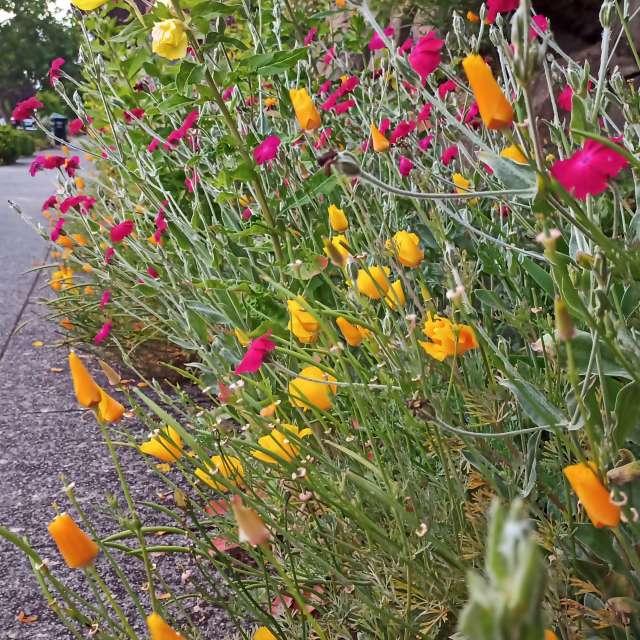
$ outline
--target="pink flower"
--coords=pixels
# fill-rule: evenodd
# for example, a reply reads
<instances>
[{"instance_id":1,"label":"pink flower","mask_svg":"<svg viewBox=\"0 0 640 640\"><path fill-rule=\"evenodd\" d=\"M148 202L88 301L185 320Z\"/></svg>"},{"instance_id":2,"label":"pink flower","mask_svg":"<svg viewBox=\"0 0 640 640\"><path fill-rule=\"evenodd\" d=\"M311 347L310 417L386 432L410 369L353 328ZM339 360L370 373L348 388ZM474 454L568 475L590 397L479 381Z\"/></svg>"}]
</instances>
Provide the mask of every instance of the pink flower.
<instances>
[{"instance_id":1,"label":"pink flower","mask_svg":"<svg viewBox=\"0 0 640 640\"><path fill-rule=\"evenodd\" d=\"M61 68L65 63L65 59L61 57L56 57L51 63L48 73L49 78L51 86L54 86L61 76L62 75Z\"/></svg>"},{"instance_id":2,"label":"pink flower","mask_svg":"<svg viewBox=\"0 0 640 640\"><path fill-rule=\"evenodd\" d=\"M251 209L248 207L241 212L241 216L243 220L248 220L252 217L253 213Z\"/></svg>"},{"instance_id":3,"label":"pink flower","mask_svg":"<svg viewBox=\"0 0 640 640\"><path fill-rule=\"evenodd\" d=\"M121 242L133 232L135 224L132 220L126 220L121 223L115 225L111 228L110 233L110 237L112 242L117 243Z\"/></svg>"},{"instance_id":4,"label":"pink flower","mask_svg":"<svg viewBox=\"0 0 640 640\"><path fill-rule=\"evenodd\" d=\"M464 122L467 124L471 124L476 119L479 114L479 110L478 106L475 101L468 110L464 117Z\"/></svg>"},{"instance_id":5,"label":"pink flower","mask_svg":"<svg viewBox=\"0 0 640 640\"><path fill-rule=\"evenodd\" d=\"M111 294L109 290L106 290L102 293L101 298L99 304L99 308L102 310L109 303L111 299Z\"/></svg>"},{"instance_id":6,"label":"pink flower","mask_svg":"<svg viewBox=\"0 0 640 640\"><path fill-rule=\"evenodd\" d=\"M488 8L487 21L493 23L496 18L498 13L505 13L516 10L519 5L519 0L488 0L487 4Z\"/></svg>"},{"instance_id":7,"label":"pink flower","mask_svg":"<svg viewBox=\"0 0 640 640\"><path fill-rule=\"evenodd\" d=\"M408 61L412 68L420 77L424 81L437 68L441 61L441 56L440 52L444 44L444 40L439 39L436 35L434 31L430 31L427 35L421 38L413 48L408 57Z\"/></svg>"},{"instance_id":8,"label":"pink flower","mask_svg":"<svg viewBox=\"0 0 640 640\"><path fill-rule=\"evenodd\" d=\"M429 121L430 117L433 106L431 103L426 103L422 108L419 113L417 118L418 122Z\"/></svg>"},{"instance_id":9,"label":"pink flower","mask_svg":"<svg viewBox=\"0 0 640 640\"><path fill-rule=\"evenodd\" d=\"M80 159L78 156L74 156L71 158L66 160L64 164L65 171L69 177L75 177L76 172L80 165Z\"/></svg>"},{"instance_id":10,"label":"pink flower","mask_svg":"<svg viewBox=\"0 0 640 640\"><path fill-rule=\"evenodd\" d=\"M400 156L399 160L398 167L400 173L403 177L407 177L410 173L414 167L412 160L404 156Z\"/></svg>"},{"instance_id":11,"label":"pink flower","mask_svg":"<svg viewBox=\"0 0 640 640\"><path fill-rule=\"evenodd\" d=\"M434 137L433 134L429 134L420 140L418 143L419 148L423 151L427 151L427 150L431 145Z\"/></svg>"},{"instance_id":12,"label":"pink flower","mask_svg":"<svg viewBox=\"0 0 640 640\"><path fill-rule=\"evenodd\" d=\"M38 155L32 162L30 166L29 172L32 177L36 175L41 170L49 170L63 167L66 163L66 158L63 156L48 156Z\"/></svg>"},{"instance_id":13,"label":"pink flower","mask_svg":"<svg viewBox=\"0 0 640 640\"><path fill-rule=\"evenodd\" d=\"M323 61L325 65L329 65L332 61L335 55L335 47L332 46L327 52L324 57Z\"/></svg>"},{"instance_id":14,"label":"pink flower","mask_svg":"<svg viewBox=\"0 0 640 640\"><path fill-rule=\"evenodd\" d=\"M406 80L402 80L402 85L405 89L411 95L416 94L419 89L410 83Z\"/></svg>"},{"instance_id":15,"label":"pink flower","mask_svg":"<svg viewBox=\"0 0 640 640\"><path fill-rule=\"evenodd\" d=\"M456 83L452 80L447 80L439 85L438 90L438 94L441 100L444 100L449 93L455 91L457 87Z\"/></svg>"},{"instance_id":16,"label":"pink flower","mask_svg":"<svg viewBox=\"0 0 640 640\"><path fill-rule=\"evenodd\" d=\"M53 242L56 242L60 236L63 226L65 223L65 219L61 217L57 220L54 228L51 233L50 238Z\"/></svg>"},{"instance_id":17,"label":"pink flower","mask_svg":"<svg viewBox=\"0 0 640 640\"><path fill-rule=\"evenodd\" d=\"M87 213L95 204L96 200L92 197L80 194L82 195L72 196L67 198L60 204L60 210L64 215L72 208L79 209L81 214Z\"/></svg>"},{"instance_id":18,"label":"pink flower","mask_svg":"<svg viewBox=\"0 0 640 640\"><path fill-rule=\"evenodd\" d=\"M332 128L325 128L320 134L317 141L314 144L314 149L319 150L326 146L331 136L332 132Z\"/></svg>"},{"instance_id":19,"label":"pink flower","mask_svg":"<svg viewBox=\"0 0 640 640\"><path fill-rule=\"evenodd\" d=\"M233 95L235 90L235 86L230 86L222 93L222 97L225 102L230 100L231 99Z\"/></svg>"},{"instance_id":20,"label":"pink flower","mask_svg":"<svg viewBox=\"0 0 640 640\"><path fill-rule=\"evenodd\" d=\"M103 324L101 328L95 336L94 341L95 344L100 344L109 337L113 323L112 320L109 320Z\"/></svg>"},{"instance_id":21,"label":"pink flower","mask_svg":"<svg viewBox=\"0 0 640 640\"><path fill-rule=\"evenodd\" d=\"M157 138L153 138L152 140L147 147L147 152L152 153L155 151L160 144L160 140Z\"/></svg>"},{"instance_id":22,"label":"pink flower","mask_svg":"<svg viewBox=\"0 0 640 640\"><path fill-rule=\"evenodd\" d=\"M125 111L123 115L126 123L130 124L134 121L138 120L142 120L145 114L144 108L137 107L129 111Z\"/></svg>"},{"instance_id":23,"label":"pink flower","mask_svg":"<svg viewBox=\"0 0 640 640\"><path fill-rule=\"evenodd\" d=\"M340 86L338 90L341 96L351 92L359 85L360 81L357 76L350 76L343 81L342 81Z\"/></svg>"},{"instance_id":24,"label":"pink flower","mask_svg":"<svg viewBox=\"0 0 640 640\"><path fill-rule=\"evenodd\" d=\"M405 53L410 50L413 46L413 39L410 37L408 37L399 48L399 51L404 54Z\"/></svg>"},{"instance_id":25,"label":"pink flower","mask_svg":"<svg viewBox=\"0 0 640 640\"><path fill-rule=\"evenodd\" d=\"M13 111L12 118L15 122L20 122L26 119L32 118L35 110L44 106L44 104L38 100L34 95L26 100L18 103Z\"/></svg>"},{"instance_id":26,"label":"pink flower","mask_svg":"<svg viewBox=\"0 0 640 640\"><path fill-rule=\"evenodd\" d=\"M184 183L186 188L189 193L194 193L197 186L200 181L200 179L195 169L192 177L187 176Z\"/></svg>"},{"instance_id":27,"label":"pink flower","mask_svg":"<svg viewBox=\"0 0 640 640\"><path fill-rule=\"evenodd\" d=\"M410 134L416 127L416 122L412 121L400 121L391 133L389 137L390 143L395 144Z\"/></svg>"},{"instance_id":28,"label":"pink flower","mask_svg":"<svg viewBox=\"0 0 640 640\"><path fill-rule=\"evenodd\" d=\"M532 25L530 28L530 40L535 40L535 38L539 36L539 32L543 34L549 29L549 20L544 16L539 14L532 17Z\"/></svg>"},{"instance_id":29,"label":"pink flower","mask_svg":"<svg viewBox=\"0 0 640 640\"><path fill-rule=\"evenodd\" d=\"M574 92L571 86L567 84L558 96L557 101L558 106L565 111L571 112L573 105L572 106Z\"/></svg>"},{"instance_id":30,"label":"pink flower","mask_svg":"<svg viewBox=\"0 0 640 640\"><path fill-rule=\"evenodd\" d=\"M243 358L236 368L234 373L238 375L245 373L253 373L259 370L270 352L276 348L275 343L270 340L271 330L268 330L265 334L251 341Z\"/></svg>"},{"instance_id":31,"label":"pink flower","mask_svg":"<svg viewBox=\"0 0 640 640\"><path fill-rule=\"evenodd\" d=\"M169 150L177 146L178 142L184 138L190 130L197 122L199 118L199 111L193 111L188 114L183 123L179 128L171 132L167 137L167 141L163 146L164 149Z\"/></svg>"},{"instance_id":32,"label":"pink flower","mask_svg":"<svg viewBox=\"0 0 640 640\"><path fill-rule=\"evenodd\" d=\"M391 125L391 123L390 119L386 118L380 122L378 129L383 135L387 132Z\"/></svg>"},{"instance_id":33,"label":"pink flower","mask_svg":"<svg viewBox=\"0 0 640 640\"><path fill-rule=\"evenodd\" d=\"M42 205L41 210L45 210L56 206L58 202L57 196L53 195L46 199Z\"/></svg>"},{"instance_id":34,"label":"pink flower","mask_svg":"<svg viewBox=\"0 0 640 640\"><path fill-rule=\"evenodd\" d=\"M369 51L374 51L386 48L386 46L383 41L379 34L376 31L373 35L368 45ZM384 34L387 38L391 38L394 34L394 29L392 26L388 26L388 27L384 29Z\"/></svg>"},{"instance_id":35,"label":"pink flower","mask_svg":"<svg viewBox=\"0 0 640 640\"><path fill-rule=\"evenodd\" d=\"M157 279L159 277L159 273L152 267L154 266L149 266L147 269L146 273L151 277L155 279Z\"/></svg>"},{"instance_id":36,"label":"pink flower","mask_svg":"<svg viewBox=\"0 0 640 640\"><path fill-rule=\"evenodd\" d=\"M335 106L335 114L341 114L347 112L352 108L356 106L356 102L352 99L350 99L340 103Z\"/></svg>"},{"instance_id":37,"label":"pink flower","mask_svg":"<svg viewBox=\"0 0 640 640\"><path fill-rule=\"evenodd\" d=\"M115 249L112 247L108 247L105 251L104 257L105 259L105 264L109 264L111 260L115 254Z\"/></svg>"},{"instance_id":38,"label":"pink flower","mask_svg":"<svg viewBox=\"0 0 640 640\"><path fill-rule=\"evenodd\" d=\"M277 135L269 135L253 150L253 155L254 159L258 165L262 165L274 159L277 155L281 140Z\"/></svg>"},{"instance_id":39,"label":"pink flower","mask_svg":"<svg viewBox=\"0 0 640 640\"><path fill-rule=\"evenodd\" d=\"M442 163L446 166L450 164L458 155L458 148L455 144L444 150L441 159Z\"/></svg>"},{"instance_id":40,"label":"pink flower","mask_svg":"<svg viewBox=\"0 0 640 640\"><path fill-rule=\"evenodd\" d=\"M68 128L69 134L73 136L77 136L84 128L86 124L79 118L71 120L68 124Z\"/></svg>"},{"instance_id":41,"label":"pink flower","mask_svg":"<svg viewBox=\"0 0 640 640\"><path fill-rule=\"evenodd\" d=\"M613 178L628 165L628 160L613 150L593 140L587 140L583 148L574 153L572 157L565 160L557 160L551 168L551 174L565 189L579 199L585 200L587 195L597 195L607 190L609 179Z\"/></svg>"},{"instance_id":42,"label":"pink flower","mask_svg":"<svg viewBox=\"0 0 640 640\"><path fill-rule=\"evenodd\" d=\"M303 42L304 46L307 46L311 44L315 38L319 30L315 27L311 27L304 38Z\"/></svg>"},{"instance_id":43,"label":"pink flower","mask_svg":"<svg viewBox=\"0 0 640 640\"><path fill-rule=\"evenodd\" d=\"M320 87L318 93L321 96L329 92L331 88L332 84L332 80L326 80Z\"/></svg>"}]
</instances>

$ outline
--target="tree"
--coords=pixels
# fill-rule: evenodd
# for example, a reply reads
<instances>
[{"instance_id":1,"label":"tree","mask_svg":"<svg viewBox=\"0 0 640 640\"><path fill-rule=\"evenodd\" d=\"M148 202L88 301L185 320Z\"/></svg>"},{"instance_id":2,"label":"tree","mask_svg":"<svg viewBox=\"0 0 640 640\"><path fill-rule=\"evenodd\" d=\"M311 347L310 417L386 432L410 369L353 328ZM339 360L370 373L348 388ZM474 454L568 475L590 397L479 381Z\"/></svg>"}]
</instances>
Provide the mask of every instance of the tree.
<instances>
[{"instance_id":1,"label":"tree","mask_svg":"<svg viewBox=\"0 0 640 640\"><path fill-rule=\"evenodd\" d=\"M7 118L16 103L49 86L48 73L51 61L58 56L66 59L64 70L72 75L77 68L78 37L76 32L69 24L52 13L47 0L0 0L0 9L9 13L12 16L0 24L0 112Z\"/></svg>"}]
</instances>

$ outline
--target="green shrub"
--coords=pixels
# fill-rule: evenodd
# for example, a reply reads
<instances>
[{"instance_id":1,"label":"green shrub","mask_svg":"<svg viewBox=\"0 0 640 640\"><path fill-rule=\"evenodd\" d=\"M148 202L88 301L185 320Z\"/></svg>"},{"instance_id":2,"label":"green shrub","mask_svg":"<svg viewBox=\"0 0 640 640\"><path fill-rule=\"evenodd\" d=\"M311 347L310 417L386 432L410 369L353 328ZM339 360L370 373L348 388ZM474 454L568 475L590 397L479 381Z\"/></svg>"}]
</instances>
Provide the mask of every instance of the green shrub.
<instances>
[{"instance_id":1,"label":"green shrub","mask_svg":"<svg viewBox=\"0 0 640 640\"><path fill-rule=\"evenodd\" d=\"M17 153L19 157L33 155L36 149L35 136L35 131L34 133L18 130L13 130L13 132Z\"/></svg>"},{"instance_id":2,"label":"green shrub","mask_svg":"<svg viewBox=\"0 0 640 640\"><path fill-rule=\"evenodd\" d=\"M13 130L9 127L2 127L0 130L0 165L7 165L12 164L16 161L20 154L18 149L17 140Z\"/></svg>"}]
</instances>

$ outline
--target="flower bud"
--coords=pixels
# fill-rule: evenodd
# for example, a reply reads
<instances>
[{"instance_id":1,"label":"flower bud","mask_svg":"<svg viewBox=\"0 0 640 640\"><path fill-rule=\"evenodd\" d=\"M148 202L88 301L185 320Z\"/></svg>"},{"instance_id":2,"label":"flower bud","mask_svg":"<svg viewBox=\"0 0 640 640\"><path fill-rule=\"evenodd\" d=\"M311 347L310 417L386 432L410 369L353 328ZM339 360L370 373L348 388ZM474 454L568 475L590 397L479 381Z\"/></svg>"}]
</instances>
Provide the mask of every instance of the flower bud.
<instances>
[{"instance_id":1,"label":"flower bud","mask_svg":"<svg viewBox=\"0 0 640 640\"><path fill-rule=\"evenodd\" d=\"M600 22L603 28L606 29L610 28L611 22L612 13L614 8L614 3L610 0L606 0L602 5L600 10L599 17Z\"/></svg>"},{"instance_id":2,"label":"flower bud","mask_svg":"<svg viewBox=\"0 0 640 640\"><path fill-rule=\"evenodd\" d=\"M555 314L556 334L559 341L566 342L572 340L575 335L575 329L573 321L569 313L568 308L564 300L560 297L556 297L555 302Z\"/></svg>"},{"instance_id":3,"label":"flower bud","mask_svg":"<svg viewBox=\"0 0 640 640\"><path fill-rule=\"evenodd\" d=\"M94 560L100 551L98 546L75 522L70 515L65 512L57 516L48 526L48 531L56 544L62 557L70 568L85 568L92 564Z\"/></svg>"},{"instance_id":4,"label":"flower bud","mask_svg":"<svg viewBox=\"0 0 640 640\"><path fill-rule=\"evenodd\" d=\"M634 481L640 478L640 461L634 461L622 466L611 469L606 474L608 482L615 485L623 485Z\"/></svg>"}]
</instances>

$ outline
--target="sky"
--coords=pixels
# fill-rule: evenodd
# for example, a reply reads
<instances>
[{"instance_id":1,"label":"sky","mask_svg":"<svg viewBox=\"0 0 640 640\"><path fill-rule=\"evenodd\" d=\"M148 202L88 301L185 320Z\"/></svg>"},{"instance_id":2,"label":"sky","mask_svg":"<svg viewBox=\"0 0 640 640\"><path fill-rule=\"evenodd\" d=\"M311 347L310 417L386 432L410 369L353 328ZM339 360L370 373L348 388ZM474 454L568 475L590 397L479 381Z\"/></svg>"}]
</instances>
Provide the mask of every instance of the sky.
<instances>
[{"instance_id":1,"label":"sky","mask_svg":"<svg viewBox=\"0 0 640 640\"><path fill-rule=\"evenodd\" d=\"M70 0L53 0L48 3L57 9L62 11L70 9ZM0 11L0 21L4 20L12 16L10 14L4 11Z\"/></svg>"}]
</instances>

